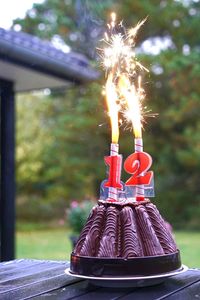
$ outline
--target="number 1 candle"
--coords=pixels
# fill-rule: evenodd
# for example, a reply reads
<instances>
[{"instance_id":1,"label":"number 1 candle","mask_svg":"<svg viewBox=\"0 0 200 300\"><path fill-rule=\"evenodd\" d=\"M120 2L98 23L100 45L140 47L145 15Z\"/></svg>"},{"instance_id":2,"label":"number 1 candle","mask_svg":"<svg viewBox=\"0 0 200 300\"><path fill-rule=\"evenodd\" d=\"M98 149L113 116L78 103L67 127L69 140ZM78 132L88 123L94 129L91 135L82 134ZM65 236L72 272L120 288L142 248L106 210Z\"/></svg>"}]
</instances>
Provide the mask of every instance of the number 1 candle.
<instances>
[{"instance_id":1,"label":"number 1 candle","mask_svg":"<svg viewBox=\"0 0 200 300\"><path fill-rule=\"evenodd\" d=\"M105 162L109 167L109 176L108 181L104 184L106 185L104 186L109 188L108 195L108 199L106 199L114 202L118 200L118 193L117 189L121 189L122 187L121 183L120 182L121 172L122 156L118 155L119 151L119 146L118 142L119 136L118 114L119 114L117 103L117 95L115 86L113 82L112 72L109 76L107 80L105 89L109 116L110 117L111 125L112 142L110 148L110 156L106 157L105 158Z\"/></svg>"}]
</instances>

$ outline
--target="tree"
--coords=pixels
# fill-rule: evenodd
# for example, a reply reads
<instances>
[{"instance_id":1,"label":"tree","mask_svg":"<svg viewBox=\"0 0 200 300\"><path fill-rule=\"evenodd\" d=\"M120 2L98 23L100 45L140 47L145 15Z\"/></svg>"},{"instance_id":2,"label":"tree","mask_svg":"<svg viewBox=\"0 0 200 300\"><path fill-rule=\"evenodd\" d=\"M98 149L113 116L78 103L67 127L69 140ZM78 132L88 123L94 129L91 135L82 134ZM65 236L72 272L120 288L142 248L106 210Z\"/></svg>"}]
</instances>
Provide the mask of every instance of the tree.
<instances>
[{"instance_id":1,"label":"tree","mask_svg":"<svg viewBox=\"0 0 200 300\"><path fill-rule=\"evenodd\" d=\"M150 83L146 84L147 96L150 101L152 110L160 115L147 125L149 130L144 133L145 139L145 146L153 156L154 160L154 168L156 179L156 201L161 210L173 224L184 226L188 222L192 227L199 226L199 190L198 179L200 154L199 147L200 134L199 133L199 117L200 113L199 86L200 69L197 63L200 57L199 46L198 20L200 11L200 6L199 1L147 1L127 1L120 5L118 1L120 14L129 24L137 22L136 18L143 19L147 14L149 17L146 26L138 37L138 42L144 47L150 45L154 42L168 44L168 47L161 47L162 51L155 54L147 49L147 53L141 54L141 59L146 66L150 66L151 74L149 79Z\"/></svg>"},{"instance_id":2,"label":"tree","mask_svg":"<svg viewBox=\"0 0 200 300\"><path fill-rule=\"evenodd\" d=\"M60 43L60 45L64 42L75 50L83 53L93 59L96 55L95 49L97 40L102 37L105 19L103 21L101 17L105 18L104 13L106 9L111 5L112 1L110 0L102 1L98 0L94 2L90 0L77 0L73 1L69 0L46 0L41 4L34 4L32 9L28 10L25 19L17 19L13 22L15 27L16 23L19 26L25 31L31 34L39 36L45 39L51 40L57 44Z\"/></svg>"},{"instance_id":3,"label":"tree","mask_svg":"<svg viewBox=\"0 0 200 300\"><path fill-rule=\"evenodd\" d=\"M174 0L164 1L154 0L148 1L140 0L132 1L128 0L120 1L66 1L47 0L42 4L34 5L23 20L16 20L14 24L20 24L23 30L50 39L56 36L67 43L74 49L81 51L94 60L94 47L102 31L109 12L115 10L123 21L130 26L134 25L148 15L148 20L139 33L137 40L139 60L150 69L150 75L146 76L145 88L148 107L160 115L152 120L148 120L145 126L144 139L145 150L153 156L154 162L152 167L155 173L156 196L155 200L161 211L175 225L184 226L186 222L194 227L199 227L199 186L198 182L200 162L200 135L199 131L200 123L199 119L200 105L199 97L200 89L199 85L200 69L198 63L200 54L199 49L199 22L200 4L197 0L184 1ZM55 182L60 188L66 184L68 191L67 197L88 195L95 194L95 187L104 176L104 169L102 157L106 148L104 143L109 143L109 133L106 127L97 127L102 123L108 123L103 113L100 91L103 80L90 86L81 88L80 91L72 90L58 99L56 108L49 116L54 120L51 130L57 138L46 150L45 159L45 168L42 175L48 183L50 180L52 189L46 189L47 195L51 194ZM120 147L125 157L132 152L133 143L129 132L121 133L120 142ZM61 163L49 159L57 150L57 157L62 157ZM73 170L73 176L63 181L66 171ZM48 175L56 164L57 170L57 176ZM73 111L73 115L65 114L68 105ZM81 188L78 188L77 182L82 183ZM85 186L90 187L89 191L85 190ZM75 170L78 165L79 173ZM63 102L61 98L69 100ZM159 45L159 51L155 45Z\"/></svg>"},{"instance_id":4,"label":"tree","mask_svg":"<svg viewBox=\"0 0 200 300\"><path fill-rule=\"evenodd\" d=\"M17 104L18 121L17 124L17 164L18 208L19 216L25 218L34 218L39 217L37 211L40 210L40 216L43 218L59 215L64 213L67 203L74 198L78 200L97 197L99 190L100 181L104 179L105 173L105 168L102 159L108 149L105 142L107 135L105 126L99 126L97 115L105 125L104 114L101 103L97 96L91 99L95 92L100 95L100 86L94 82L88 89L86 85L80 89L69 88L65 95L54 93L50 96L45 96L41 93L37 95L23 95L18 97ZM30 206L25 205L28 201Z\"/></svg>"}]
</instances>

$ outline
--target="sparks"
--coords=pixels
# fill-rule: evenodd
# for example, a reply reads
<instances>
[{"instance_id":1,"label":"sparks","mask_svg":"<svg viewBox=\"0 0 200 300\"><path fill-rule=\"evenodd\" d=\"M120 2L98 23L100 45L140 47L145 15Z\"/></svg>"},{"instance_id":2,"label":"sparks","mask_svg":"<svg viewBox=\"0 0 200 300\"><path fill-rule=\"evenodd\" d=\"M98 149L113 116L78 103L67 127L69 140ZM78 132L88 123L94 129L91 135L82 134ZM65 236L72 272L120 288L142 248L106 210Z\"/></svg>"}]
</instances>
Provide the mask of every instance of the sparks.
<instances>
[{"instance_id":1,"label":"sparks","mask_svg":"<svg viewBox=\"0 0 200 300\"><path fill-rule=\"evenodd\" d=\"M105 47L100 49L100 56L102 57L103 65L106 71L106 90L105 88L109 116L111 120L112 136L115 141L118 140L119 132L119 111L121 112L125 122L131 122L135 137L142 137L142 124L147 111L144 111L143 102L145 95L144 90L141 85L142 81L138 71L149 71L136 59L135 50L135 41L138 31L147 19L145 19L138 23L135 27L128 30L126 30L121 21L118 25L116 22L116 14L111 12L111 21L106 32L104 41Z\"/></svg>"}]
</instances>

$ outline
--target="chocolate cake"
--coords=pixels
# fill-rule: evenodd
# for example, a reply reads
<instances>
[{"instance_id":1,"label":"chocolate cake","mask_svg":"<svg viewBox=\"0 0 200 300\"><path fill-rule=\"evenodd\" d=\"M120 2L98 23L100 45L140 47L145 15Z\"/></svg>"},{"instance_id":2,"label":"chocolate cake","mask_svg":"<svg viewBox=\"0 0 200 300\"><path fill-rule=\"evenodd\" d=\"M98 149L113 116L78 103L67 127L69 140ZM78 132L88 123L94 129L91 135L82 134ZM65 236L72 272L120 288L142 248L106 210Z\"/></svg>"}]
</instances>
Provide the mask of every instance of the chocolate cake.
<instances>
[{"instance_id":1,"label":"chocolate cake","mask_svg":"<svg viewBox=\"0 0 200 300\"><path fill-rule=\"evenodd\" d=\"M167 227L156 206L146 199L144 201L125 204L119 203L109 203L105 201L99 201L98 205L93 208L71 256L71 262L70 269L72 273L81 275L94 276L146 276L167 273L179 269L181 265L180 255L170 231Z\"/></svg>"}]
</instances>

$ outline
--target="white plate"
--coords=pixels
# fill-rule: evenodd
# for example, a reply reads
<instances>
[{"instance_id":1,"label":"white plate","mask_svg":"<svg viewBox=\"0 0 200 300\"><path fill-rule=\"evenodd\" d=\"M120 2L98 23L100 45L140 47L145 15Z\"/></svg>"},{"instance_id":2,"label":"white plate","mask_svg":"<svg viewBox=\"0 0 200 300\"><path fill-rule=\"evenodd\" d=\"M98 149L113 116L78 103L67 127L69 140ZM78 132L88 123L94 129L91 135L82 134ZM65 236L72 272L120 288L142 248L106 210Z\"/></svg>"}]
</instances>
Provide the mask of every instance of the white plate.
<instances>
[{"instance_id":1,"label":"white plate","mask_svg":"<svg viewBox=\"0 0 200 300\"><path fill-rule=\"evenodd\" d=\"M70 268L67 268L65 271L66 274L78 278L86 279L90 281L91 283L99 286L110 287L141 287L155 285L160 283L164 281L169 277L177 275L182 273L188 270L188 266L182 265L180 269L171 272L160 274L148 276L144 276L114 277L97 277L81 275L75 274L70 271Z\"/></svg>"}]
</instances>

